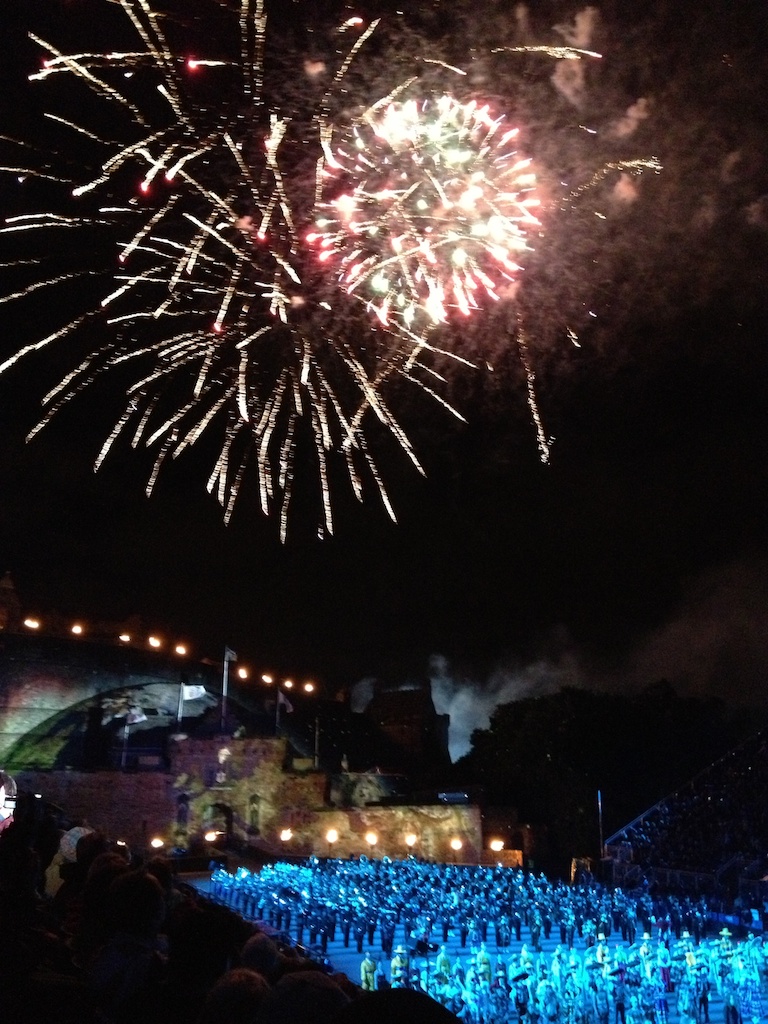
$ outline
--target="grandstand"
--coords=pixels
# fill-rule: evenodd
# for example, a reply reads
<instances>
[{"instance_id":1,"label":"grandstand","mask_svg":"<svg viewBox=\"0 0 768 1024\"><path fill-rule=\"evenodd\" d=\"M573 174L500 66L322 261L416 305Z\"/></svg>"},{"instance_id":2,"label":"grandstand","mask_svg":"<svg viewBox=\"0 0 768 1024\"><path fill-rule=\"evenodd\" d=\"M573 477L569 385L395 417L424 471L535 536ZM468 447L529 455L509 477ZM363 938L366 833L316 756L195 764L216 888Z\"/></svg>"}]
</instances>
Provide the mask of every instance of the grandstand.
<instances>
[{"instance_id":1,"label":"grandstand","mask_svg":"<svg viewBox=\"0 0 768 1024\"><path fill-rule=\"evenodd\" d=\"M764 796L768 788L768 729L762 729L721 758L713 762L681 788L662 799L607 839L604 849L615 883L620 885L655 884L699 891L730 892L748 887L754 890L768 869L768 809Z\"/></svg>"}]
</instances>

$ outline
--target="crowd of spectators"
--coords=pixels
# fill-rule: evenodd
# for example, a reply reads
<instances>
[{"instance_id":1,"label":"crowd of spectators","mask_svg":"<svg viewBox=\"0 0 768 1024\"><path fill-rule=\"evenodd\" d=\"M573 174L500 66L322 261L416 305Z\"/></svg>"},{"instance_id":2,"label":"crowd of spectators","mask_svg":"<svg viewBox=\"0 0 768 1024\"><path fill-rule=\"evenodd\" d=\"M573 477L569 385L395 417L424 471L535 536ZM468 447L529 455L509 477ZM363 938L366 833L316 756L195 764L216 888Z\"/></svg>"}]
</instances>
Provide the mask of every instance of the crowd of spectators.
<instances>
[{"instance_id":1,"label":"crowd of spectators","mask_svg":"<svg viewBox=\"0 0 768 1024\"><path fill-rule=\"evenodd\" d=\"M768 786L768 738L761 733L746 744L713 764L684 787L663 800L610 840L610 846L630 848L633 862L648 870L663 868L715 874L733 864L742 870L754 862L761 868L765 866L765 853L768 848L768 811L763 796Z\"/></svg>"},{"instance_id":2,"label":"crowd of spectators","mask_svg":"<svg viewBox=\"0 0 768 1024\"><path fill-rule=\"evenodd\" d=\"M451 1021L451 1015L422 992L366 993L342 973L332 973L288 944L278 944L265 930L233 910L206 899L174 879L168 858L135 856L97 830L81 828L74 848L62 849L65 839L44 814L41 802L20 797L14 818L0 833L0 1004L3 1020L13 1024L137 1024L349 1024L386 1019Z\"/></svg>"}]
</instances>

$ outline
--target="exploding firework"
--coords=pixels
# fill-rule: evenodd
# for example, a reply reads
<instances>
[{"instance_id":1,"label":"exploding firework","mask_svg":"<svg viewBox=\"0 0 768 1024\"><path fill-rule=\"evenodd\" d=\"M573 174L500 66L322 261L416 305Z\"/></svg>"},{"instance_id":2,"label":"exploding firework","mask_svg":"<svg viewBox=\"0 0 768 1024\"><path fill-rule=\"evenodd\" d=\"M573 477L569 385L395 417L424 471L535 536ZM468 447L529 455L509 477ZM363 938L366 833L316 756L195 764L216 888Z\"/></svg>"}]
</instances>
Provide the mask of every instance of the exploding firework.
<instances>
[{"instance_id":1,"label":"exploding firework","mask_svg":"<svg viewBox=\"0 0 768 1024\"><path fill-rule=\"evenodd\" d=\"M158 11L145 0L119 0L104 7L123 14L119 49L68 52L33 34L46 58L32 81L57 84L69 106L45 116L62 158L55 165L26 141L4 167L41 206L7 218L0 234L29 250L12 262L22 280L1 300L25 302L64 292L63 309L83 302L78 312L7 358L0 371L59 340L100 336L44 399L45 412L33 435L96 378L129 374L123 408L97 456L96 467L122 438L155 452L147 489L151 493L162 465L216 431L220 440L207 484L230 517L247 470L254 469L263 512L279 511L280 535L285 538L299 450L313 452L321 500L320 533L334 532L329 465L341 459L355 496L362 500L364 478L372 479L390 516L395 514L368 440L371 422L381 425L420 470L414 447L386 398L390 381L405 379L458 415L439 390L441 375L428 361L439 354L440 329L456 314L472 314L494 300L513 297L532 227L538 227L533 172L502 109L445 86L462 82L463 70L431 57L413 56L423 74L389 82L374 96L349 104L349 79L379 25L352 18L335 28L327 59L303 57L300 96L291 93L282 40L270 41L264 0L242 0L237 8L212 3L205 58L184 49L185 22L170 5ZM543 459L549 451L536 403L533 372L522 331L517 336ZM567 61L595 55L568 47L517 48Z\"/></svg>"},{"instance_id":2,"label":"exploding firework","mask_svg":"<svg viewBox=\"0 0 768 1024\"><path fill-rule=\"evenodd\" d=\"M281 536L285 537L299 436L308 433L318 469L324 531L333 532L327 461L337 452L344 457L355 495L362 497L362 469L367 467L391 516L395 515L363 433L368 415L375 415L418 466L409 440L385 402L382 384L409 361L411 344L389 332L361 331L327 275L318 275L299 244L301 208L314 205L323 161L319 135L327 133L329 95L322 95L297 132L290 118L267 107L264 95L266 24L263 2L243 6L238 24L240 51L233 59L190 58L173 52L160 16L145 3L122 0L121 6L142 45L140 49L68 54L33 36L48 55L33 81L68 78L85 87L110 111L110 131L55 114L48 117L72 135L66 154L77 153L83 164L59 181L79 205L71 214L54 210L8 218L3 232L34 244L35 237L64 236L76 228L100 236L99 255L114 246L103 267L88 265L60 273L65 251L57 245L50 260L40 253L34 263L38 279L5 297L15 300L95 276L105 282L97 304L14 354L1 369L32 352L99 323L113 332L112 339L82 360L43 400L47 410L32 435L92 380L124 365L134 369L124 408L96 459L97 468L122 435L156 452L147 490L151 493L164 460L177 457L217 425L223 440L207 483L230 516L248 464L256 466L261 505L266 514L279 501ZM339 79L372 30L348 21L338 32L359 30L336 73ZM298 151L297 136L308 128L316 143L311 159ZM32 166L4 168L23 177L54 177ZM220 114L211 113L211 94L220 99ZM105 124L102 112L88 107L98 126ZM201 86L202 74L219 78Z\"/></svg>"},{"instance_id":3,"label":"exploding firework","mask_svg":"<svg viewBox=\"0 0 768 1024\"><path fill-rule=\"evenodd\" d=\"M521 157L515 148L519 129L506 127L504 119L474 101L462 103L447 95L432 101L393 103L365 118L362 125L353 129L351 144L339 149L329 164L351 188L329 202L308 241L319 244L321 260L338 267L338 279L349 294L358 295L385 327L398 320L409 331L422 332L447 321L452 309L467 315L482 307L482 295L495 301L514 284L522 268L517 261L527 248L526 229L540 225L533 212L540 202L532 193L535 179L529 158Z\"/></svg>"}]
</instances>

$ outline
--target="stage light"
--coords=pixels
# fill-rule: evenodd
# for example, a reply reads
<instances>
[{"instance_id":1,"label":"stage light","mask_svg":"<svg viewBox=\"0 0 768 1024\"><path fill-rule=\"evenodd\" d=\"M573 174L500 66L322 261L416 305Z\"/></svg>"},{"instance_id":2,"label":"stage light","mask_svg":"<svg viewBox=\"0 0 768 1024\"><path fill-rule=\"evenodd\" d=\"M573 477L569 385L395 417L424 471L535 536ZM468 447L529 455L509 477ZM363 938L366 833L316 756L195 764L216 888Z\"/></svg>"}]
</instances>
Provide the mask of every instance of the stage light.
<instances>
[{"instance_id":1,"label":"stage light","mask_svg":"<svg viewBox=\"0 0 768 1024\"><path fill-rule=\"evenodd\" d=\"M335 829L329 829L326 833L325 837L328 844L328 856L330 858L333 844L337 842L339 837L339 832Z\"/></svg>"}]
</instances>

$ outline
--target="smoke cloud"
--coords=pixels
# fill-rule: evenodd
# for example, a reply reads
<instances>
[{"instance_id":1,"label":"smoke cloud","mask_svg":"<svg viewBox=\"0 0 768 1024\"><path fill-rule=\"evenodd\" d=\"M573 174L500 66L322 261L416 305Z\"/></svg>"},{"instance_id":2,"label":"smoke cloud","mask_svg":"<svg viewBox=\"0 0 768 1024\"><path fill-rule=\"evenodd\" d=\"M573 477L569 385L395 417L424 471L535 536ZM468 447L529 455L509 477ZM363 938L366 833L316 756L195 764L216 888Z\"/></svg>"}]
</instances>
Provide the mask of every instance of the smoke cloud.
<instances>
[{"instance_id":1,"label":"smoke cloud","mask_svg":"<svg viewBox=\"0 0 768 1024\"><path fill-rule=\"evenodd\" d=\"M366 677L358 682L350 691L350 710L354 713L363 713L374 696L375 682L373 677Z\"/></svg>"},{"instance_id":2,"label":"smoke cloud","mask_svg":"<svg viewBox=\"0 0 768 1024\"><path fill-rule=\"evenodd\" d=\"M558 62L551 79L553 85L574 107L579 107L582 103L585 86L585 62L581 60L563 60ZM587 7L577 13L572 23L555 25L554 30L570 46L582 49L588 49L599 20L599 13L596 7Z\"/></svg>"},{"instance_id":3,"label":"smoke cloud","mask_svg":"<svg viewBox=\"0 0 768 1024\"><path fill-rule=\"evenodd\" d=\"M651 110L651 103L647 98L641 97L627 109L623 116L614 123L611 130L612 135L617 138L627 138L631 136L642 122L649 117Z\"/></svg>"},{"instance_id":4,"label":"smoke cloud","mask_svg":"<svg viewBox=\"0 0 768 1024\"><path fill-rule=\"evenodd\" d=\"M433 701L438 713L450 715L449 750L453 761L469 752L473 730L488 728L493 710L501 704L553 694L566 685L610 692L638 690L665 678L681 696L720 697L729 705L762 707L768 704L765 685L765 667L768 662L768 564L738 561L712 569L692 580L682 599L665 624L639 638L620 660L611 665L596 664L589 654L569 644L553 657L543 656L527 664L500 664L485 678L458 669L439 653L431 657L429 668Z\"/></svg>"},{"instance_id":5,"label":"smoke cloud","mask_svg":"<svg viewBox=\"0 0 768 1024\"><path fill-rule=\"evenodd\" d=\"M453 761L469 752L473 730L487 728L493 711L498 705L526 698L542 696L556 692L562 687L577 685L579 676L577 668L568 654L558 661L540 660L527 665L511 666L497 666L485 680L473 679L456 671L442 655L433 655L430 660L429 673L432 689L432 698L438 713L450 715L449 738L449 752Z\"/></svg>"},{"instance_id":6,"label":"smoke cloud","mask_svg":"<svg viewBox=\"0 0 768 1024\"><path fill-rule=\"evenodd\" d=\"M707 697L719 697L734 705L766 705L765 668L768 661L768 566L762 561L750 562L738 561L703 573L692 582L676 611L669 621L648 635L633 649L618 673L624 685L645 685L663 678L671 682L679 693Z\"/></svg>"},{"instance_id":7,"label":"smoke cloud","mask_svg":"<svg viewBox=\"0 0 768 1024\"><path fill-rule=\"evenodd\" d=\"M639 190L637 180L626 173L622 173L619 177L612 191L612 196L616 202L624 204L629 204L634 202L639 196Z\"/></svg>"}]
</instances>

